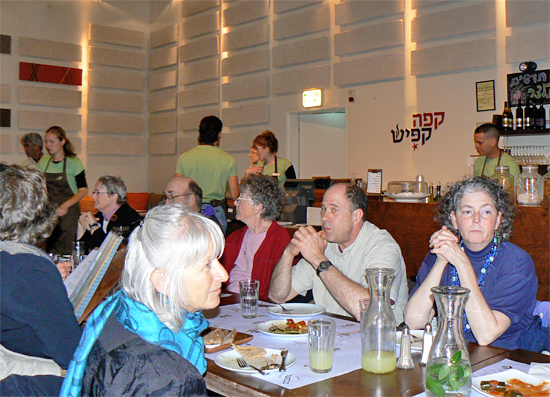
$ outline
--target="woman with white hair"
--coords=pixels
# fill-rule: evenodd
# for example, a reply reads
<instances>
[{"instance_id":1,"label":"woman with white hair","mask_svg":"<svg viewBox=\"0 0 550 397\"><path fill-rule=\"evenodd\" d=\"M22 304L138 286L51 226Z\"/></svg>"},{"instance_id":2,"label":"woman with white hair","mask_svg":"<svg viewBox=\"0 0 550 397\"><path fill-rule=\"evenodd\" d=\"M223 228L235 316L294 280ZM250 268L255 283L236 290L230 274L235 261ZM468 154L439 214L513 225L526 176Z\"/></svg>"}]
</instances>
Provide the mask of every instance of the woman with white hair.
<instances>
[{"instance_id":1,"label":"woman with white hair","mask_svg":"<svg viewBox=\"0 0 550 397\"><path fill-rule=\"evenodd\" d=\"M209 325L200 310L213 308L219 305L221 285L229 277L217 259L223 253L224 239L221 230L214 222L179 205L158 206L149 211L142 225L138 226L130 237L124 269L121 276L121 290L96 309L88 321L83 336L70 364L61 392L61 396L94 395L148 395L152 394L173 395L206 395L206 388L202 376L206 371L206 361L204 357L204 346L200 333Z\"/></svg>"},{"instance_id":2,"label":"woman with white hair","mask_svg":"<svg viewBox=\"0 0 550 397\"><path fill-rule=\"evenodd\" d=\"M79 237L79 241L84 241L87 249L92 249L100 246L110 231L117 227L129 227L130 233L142 219L139 213L129 206L126 199L127 188L121 177L110 175L103 175L98 180L95 185L92 195L94 202L94 208L98 211L95 215L90 212L82 214L79 219L79 229L83 234Z\"/></svg>"}]
</instances>

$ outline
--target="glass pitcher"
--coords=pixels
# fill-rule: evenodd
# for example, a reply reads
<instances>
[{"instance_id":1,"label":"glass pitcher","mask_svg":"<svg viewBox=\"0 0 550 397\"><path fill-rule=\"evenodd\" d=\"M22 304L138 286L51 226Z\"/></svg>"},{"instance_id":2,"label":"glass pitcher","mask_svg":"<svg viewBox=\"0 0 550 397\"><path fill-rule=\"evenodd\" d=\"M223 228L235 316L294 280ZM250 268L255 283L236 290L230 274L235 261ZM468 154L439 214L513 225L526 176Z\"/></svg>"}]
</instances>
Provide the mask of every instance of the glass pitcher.
<instances>
[{"instance_id":1,"label":"glass pitcher","mask_svg":"<svg viewBox=\"0 0 550 397\"><path fill-rule=\"evenodd\" d=\"M470 396L471 388L471 365L469 355L462 332L464 305L471 290L456 286L440 286L431 288L436 302L438 317L438 329L430 353L426 369L426 396L430 397L457 396Z\"/></svg>"},{"instance_id":2,"label":"glass pitcher","mask_svg":"<svg viewBox=\"0 0 550 397\"><path fill-rule=\"evenodd\" d=\"M370 300L366 299L360 301L361 315L361 364L364 371L379 374L388 373L394 371L396 367L396 356L395 351L396 339L396 321L390 303L390 295L391 285L394 278L394 273L393 269L381 268L373 268L365 270L370 293Z\"/></svg>"}]
</instances>

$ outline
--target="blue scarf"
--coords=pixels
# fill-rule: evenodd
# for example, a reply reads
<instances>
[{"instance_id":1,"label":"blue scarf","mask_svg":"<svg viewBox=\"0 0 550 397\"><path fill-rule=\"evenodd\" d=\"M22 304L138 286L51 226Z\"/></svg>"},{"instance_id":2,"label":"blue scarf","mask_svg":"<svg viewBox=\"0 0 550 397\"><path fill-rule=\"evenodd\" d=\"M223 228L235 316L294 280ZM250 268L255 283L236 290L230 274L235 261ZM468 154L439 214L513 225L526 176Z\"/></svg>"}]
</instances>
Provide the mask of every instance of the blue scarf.
<instances>
[{"instance_id":1,"label":"blue scarf","mask_svg":"<svg viewBox=\"0 0 550 397\"><path fill-rule=\"evenodd\" d=\"M79 344L73 356L59 396L80 396L87 359L92 348L102 331L105 324L110 315L114 312L117 319L123 326L127 330L138 335L145 340L151 343L176 352L198 368L203 375L206 371L206 360L204 356L204 345L200 333L208 326L208 322L200 312L190 313L185 313L186 317L184 325L180 331L175 333L159 320L157 316L146 306L128 297L124 291L119 291L98 307L93 313L88 320Z\"/></svg>"}]
</instances>

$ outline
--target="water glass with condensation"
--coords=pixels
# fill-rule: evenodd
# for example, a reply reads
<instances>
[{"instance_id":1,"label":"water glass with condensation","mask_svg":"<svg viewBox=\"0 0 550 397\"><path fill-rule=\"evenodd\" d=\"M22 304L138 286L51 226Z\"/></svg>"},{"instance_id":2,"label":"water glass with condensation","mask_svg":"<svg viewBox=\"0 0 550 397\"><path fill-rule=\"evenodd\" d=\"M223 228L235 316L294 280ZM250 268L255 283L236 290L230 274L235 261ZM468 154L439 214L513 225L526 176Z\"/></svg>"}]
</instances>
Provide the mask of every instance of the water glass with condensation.
<instances>
[{"instance_id":1,"label":"water glass with condensation","mask_svg":"<svg viewBox=\"0 0 550 397\"><path fill-rule=\"evenodd\" d=\"M256 280L243 280L239 282L240 286L240 295L241 309L242 317L247 318L255 318L258 313L258 301L260 281Z\"/></svg>"},{"instance_id":2,"label":"water glass with condensation","mask_svg":"<svg viewBox=\"0 0 550 397\"><path fill-rule=\"evenodd\" d=\"M308 321L308 332L309 354L310 368L313 373L327 373L332 371L334 350L334 345L336 330L336 325L334 321L328 318L322 318Z\"/></svg>"}]
</instances>

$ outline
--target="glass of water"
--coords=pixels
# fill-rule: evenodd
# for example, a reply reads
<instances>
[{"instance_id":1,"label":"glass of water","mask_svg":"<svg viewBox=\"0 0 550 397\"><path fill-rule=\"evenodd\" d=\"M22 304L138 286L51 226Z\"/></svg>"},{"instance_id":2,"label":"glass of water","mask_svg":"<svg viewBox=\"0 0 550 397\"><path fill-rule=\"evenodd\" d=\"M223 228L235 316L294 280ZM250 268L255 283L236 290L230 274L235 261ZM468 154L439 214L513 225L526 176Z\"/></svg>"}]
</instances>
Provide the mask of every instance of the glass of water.
<instances>
[{"instance_id":1,"label":"glass of water","mask_svg":"<svg viewBox=\"0 0 550 397\"><path fill-rule=\"evenodd\" d=\"M255 318L258 313L258 304L259 288L260 282L257 280L241 280L240 283L240 295L241 309L242 317L247 318Z\"/></svg>"}]
</instances>

